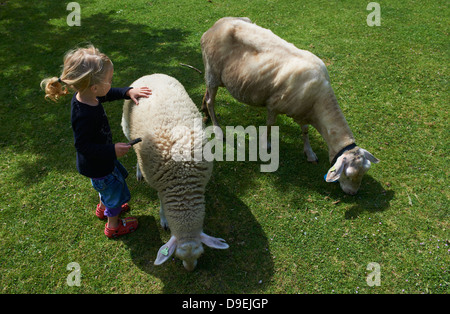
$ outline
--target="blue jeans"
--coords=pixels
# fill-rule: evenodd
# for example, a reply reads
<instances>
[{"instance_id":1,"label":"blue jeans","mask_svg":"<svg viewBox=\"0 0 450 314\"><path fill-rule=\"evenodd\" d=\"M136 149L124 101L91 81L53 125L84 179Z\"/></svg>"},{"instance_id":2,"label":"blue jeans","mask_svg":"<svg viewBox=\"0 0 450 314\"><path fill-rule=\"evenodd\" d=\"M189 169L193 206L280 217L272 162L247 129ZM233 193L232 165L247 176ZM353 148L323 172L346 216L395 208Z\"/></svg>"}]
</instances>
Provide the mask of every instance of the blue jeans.
<instances>
[{"instance_id":1,"label":"blue jeans","mask_svg":"<svg viewBox=\"0 0 450 314\"><path fill-rule=\"evenodd\" d=\"M127 185L125 180L128 175L127 171L120 162L116 160L116 165L112 173L104 177L100 178L91 178L92 185L97 192L99 192L102 203L105 205L106 209L104 214L108 217L114 217L121 213L121 206L130 200L131 196Z\"/></svg>"}]
</instances>

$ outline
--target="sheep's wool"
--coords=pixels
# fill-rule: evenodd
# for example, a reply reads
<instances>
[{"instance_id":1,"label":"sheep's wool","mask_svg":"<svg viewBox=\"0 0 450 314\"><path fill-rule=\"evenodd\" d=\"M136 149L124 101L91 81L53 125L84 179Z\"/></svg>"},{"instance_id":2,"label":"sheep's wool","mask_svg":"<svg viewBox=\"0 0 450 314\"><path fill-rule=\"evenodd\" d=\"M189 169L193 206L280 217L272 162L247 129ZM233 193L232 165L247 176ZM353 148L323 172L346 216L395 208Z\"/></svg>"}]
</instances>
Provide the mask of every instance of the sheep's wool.
<instances>
[{"instance_id":1,"label":"sheep's wool","mask_svg":"<svg viewBox=\"0 0 450 314\"><path fill-rule=\"evenodd\" d=\"M128 139L142 138L142 142L134 146L137 156L139 166L143 176L150 186L158 191L171 229L173 234L187 234L196 229L201 231L204 217L204 191L212 171L212 162L208 162L203 159L199 160L194 159L194 148L201 149L206 141L201 121L202 117L181 83L169 76L162 74L153 74L138 79L130 86L137 87L148 86L152 91L152 95L148 98L139 98L139 106L130 100L125 100L122 121L123 130ZM190 140L190 158L180 161L179 157L187 152L180 152L178 148L187 149Z\"/></svg>"}]
</instances>

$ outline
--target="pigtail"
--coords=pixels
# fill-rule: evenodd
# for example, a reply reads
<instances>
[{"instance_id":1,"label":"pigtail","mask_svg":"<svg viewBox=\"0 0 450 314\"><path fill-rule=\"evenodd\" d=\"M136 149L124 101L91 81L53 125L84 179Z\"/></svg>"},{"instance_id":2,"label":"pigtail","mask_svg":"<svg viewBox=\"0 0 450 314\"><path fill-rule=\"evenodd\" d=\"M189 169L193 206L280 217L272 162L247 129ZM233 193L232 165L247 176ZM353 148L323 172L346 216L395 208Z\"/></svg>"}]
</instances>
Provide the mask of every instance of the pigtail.
<instances>
[{"instance_id":1,"label":"pigtail","mask_svg":"<svg viewBox=\"0 0 450 314\"><path fill-rule=\"evenodd\" d=\"M53 77L51 78L47 78L41 81L41 87L45 92L45 98L54 101L58 101L60 97L68 94L69 92L67 88L64 83L64 81L57 77Z\"/></svg>"}]
</instances>

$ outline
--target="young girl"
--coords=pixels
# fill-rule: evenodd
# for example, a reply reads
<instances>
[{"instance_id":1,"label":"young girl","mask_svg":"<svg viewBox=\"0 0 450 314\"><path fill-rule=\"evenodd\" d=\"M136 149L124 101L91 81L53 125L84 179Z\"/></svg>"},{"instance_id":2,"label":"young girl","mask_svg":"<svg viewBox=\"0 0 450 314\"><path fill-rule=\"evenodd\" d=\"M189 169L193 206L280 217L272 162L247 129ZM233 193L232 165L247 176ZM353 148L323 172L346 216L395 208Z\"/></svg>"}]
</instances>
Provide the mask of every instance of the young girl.
<instances>
[{"instance_id":1,"label":"young girl","mask_svg":"<svg viewBox=\"0 0 450 314\"><path fill-rule=\"evenodd\" d=\"M125 179L128 173L116 158L124 156L132 146L124 143L113 144L111 130L102 103L120 99L131 99L138 105L138 97L149 97L151 91L148 87L136 88L131 87L119 88L111 88L113 73L113 65L110 59L93 46L71 50L65 55L63 71L60 77L56 77L44 79L40 84L46 93L46 98L56 101L62 96L69 93L68 87L75 91L71 103L71 119L77 155L77 168L80 174L89 177L94 188L100 194L100 202L97 206L96 215L101 219L107 217L104 233L110 238L126 234L135 230L138 224L137 219L130 217L120 220L118 215L122 212L130 209L127 203L130 199L130 194Z\"/></svg>"}]
</instances>

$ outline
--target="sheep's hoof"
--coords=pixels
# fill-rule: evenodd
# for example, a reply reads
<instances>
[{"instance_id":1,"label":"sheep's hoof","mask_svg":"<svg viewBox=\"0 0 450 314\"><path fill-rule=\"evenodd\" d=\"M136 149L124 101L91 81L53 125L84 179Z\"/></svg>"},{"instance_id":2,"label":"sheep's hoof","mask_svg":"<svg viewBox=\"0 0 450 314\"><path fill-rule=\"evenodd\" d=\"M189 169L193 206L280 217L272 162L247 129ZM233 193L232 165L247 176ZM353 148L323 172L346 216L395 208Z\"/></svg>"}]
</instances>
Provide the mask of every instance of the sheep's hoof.
<instances>
[{"instance_id":1,"label":"sheep's hoof","mask_svg":"<svg viewBox=\"0 0 450 314\"><path fill-rule=\"evenodd\" d=\"M305 152L304 151L305 156L306 154L307 160L309 163L318 164L318 160L319 161L315 153L308 154Z\"/></svg>"},{"instance_id":2,"label":"sheep's hoof","mask_svg":"<svg viewBox=\"0 0 450 314\"><path fill-rule=\"evenodd\" d=\"M307 161L312 164L316 164L317 166L318 162L318 159L317 158L315 159L309 159L308 157Z\"/></svg>"},{"instance_id":3,"label":"sheep's hoof","mask_svg":"<svg viewBox=\"0 0 450 314\"><path fill-rule=\"evenodd\" d=\"M166 231L170 230L169 229L169 227L166 219L160 219L160 223L162 228Z\"/></svg>"}]
</instances>

